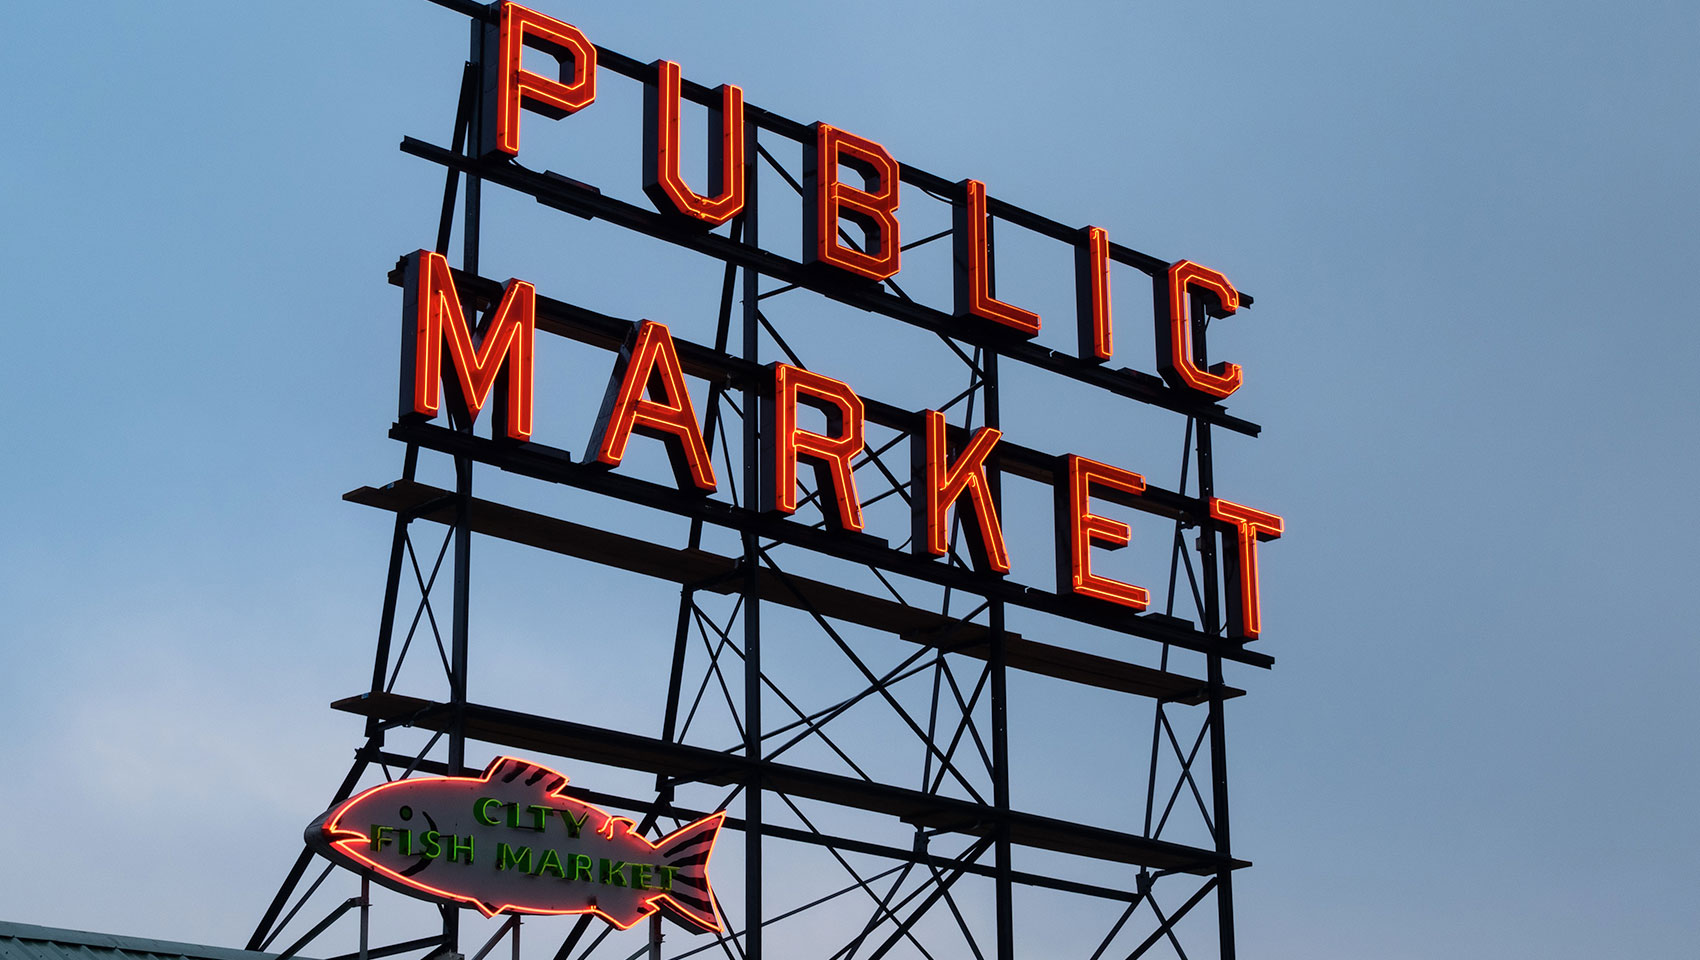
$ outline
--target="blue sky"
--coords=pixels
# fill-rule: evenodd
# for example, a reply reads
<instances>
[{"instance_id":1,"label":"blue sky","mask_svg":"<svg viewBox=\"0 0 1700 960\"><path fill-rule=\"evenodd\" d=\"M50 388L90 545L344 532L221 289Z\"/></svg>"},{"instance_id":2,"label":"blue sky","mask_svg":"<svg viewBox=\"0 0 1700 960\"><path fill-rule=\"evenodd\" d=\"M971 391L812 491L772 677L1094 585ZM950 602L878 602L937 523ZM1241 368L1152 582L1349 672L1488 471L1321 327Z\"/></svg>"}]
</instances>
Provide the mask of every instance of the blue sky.
<instances>
[{"instance_id":1,"label":"blue sky","mask_svg":"<svg viewBox=\"0 0 1700 960\"><path fill-rule=\"evenodd\" d=\"M760 3L537 4L616 51L679 61L694 81L741 84L750 102L805 122L823 119L880 141L900 159L1069 223L1095 223L1144 252L1218 266L1258 302L1214 331L1214 351L1248 369L1233 411L1265 425L1262 438L1218 441L1219 487L1287 517L1289 536L1264 548L1266 649L1278 666L1229 677L1252 692L1229 709L1236 852L1258 864L1237 881L1241 951L1261 957L1679 955L1693 944L1700 863L1693 583L1696 332L1685 286L1698 254L1696 13L1681 3L1125 4ZM339 501L345 489L394 479L402 451L384 436L394 412L399 293L383 277L397 256L434 240L440 171L395 149L404 134L445 143L466 42L464 18L420 0L357 3L24 6L9 12L13 49L0 65L14 147L0 155L0 246L15 337L0 358L6 516L0 543L0 719L5 728L0 806L15 822L0 886L5 919L239 946L345 766L359 729L324 704L360 690L380 609L387 517ZM714 277L700 263L490 190L484 271L622 316L666 318L700 340ZM670 631L670 605L623 621L567 592L628 588L492 546L486 627L524 656L620 629ZM527 117L543 165L636 197L637 98L616 92L561 125ZM1059 426L1066 403L1030 381L1011 436L1038 447L1117 442L1141 416ZM561 446L579 447L605 367L539 384ZM513 697L540 712L623 708L586 687L561 704L536 677ZM1175 442L1124 461L1164 477L1180 450ZM515 488L567 516L589 501ZM898 373L868 394L908 403ZM846 368L905 361L849 351ZM230 873L208 871L208 850L234 859Z\"/></svg>"}]
</instances>

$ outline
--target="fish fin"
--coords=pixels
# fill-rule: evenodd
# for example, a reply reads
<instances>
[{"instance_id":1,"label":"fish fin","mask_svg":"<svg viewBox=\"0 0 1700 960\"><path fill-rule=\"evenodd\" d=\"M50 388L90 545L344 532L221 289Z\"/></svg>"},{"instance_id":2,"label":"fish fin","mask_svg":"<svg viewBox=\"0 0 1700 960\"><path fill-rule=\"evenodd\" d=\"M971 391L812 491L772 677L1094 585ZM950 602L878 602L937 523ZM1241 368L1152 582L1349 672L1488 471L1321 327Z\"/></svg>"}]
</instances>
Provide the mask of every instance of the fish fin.
<instances>
[{"instance_id":1,"label":"fish fin","mask_svg":"<svg viewBox=\"0 0 1700 960\"><path fill-rule=\"evenodd\" d=\"M635 821L625 817L609 816L604 822L598 832L607 839L612 840L617 832L623 832L629 835L634 835ZM623 827L617 828L616 824L623 825Z\"/></svg>"},{"instance_id":2,"label":"fish fin","mask_svg":"<svg viewBox=\"0 0 1700 960\"><path fill-rule=\"evenodd\" d=\"M628 918L617 920L605 913L602 914L616 927L621 930L628 930L644 919L655 913L660 907L652 900L642 900L638 905L634 913Z\"/></svg>"},{"instance_id":3,"label":"fish fin","mask_svg":"<svg viewBox=\"0 0 1700 960\"><path fill-rule=\"evenodd\" d=\"M656 900L676 918L685 920L697 927L711 931L721 931L725 927L719 915L706 869L714 844L726 814L721 811L685 826L655 842L655 847L662 860L662 865L672 870L670 890Z\"/></svg>"},{"instance_id":4,"label":"fish fin","mask_svg":"<svg viewBox=\"0 0 1700 960\"><path fill-rule=\"evenodd\" d=\"M526 785L534 785L540 781L546 782L543 789L546 794L556 794L571 781L568 777L548 767L515 757L507 756L497 756L488 764L482 777L486 781L495 781L498 777L504 782L511 782L520 776L529 774Z\"/></svg>"}]
</instances>

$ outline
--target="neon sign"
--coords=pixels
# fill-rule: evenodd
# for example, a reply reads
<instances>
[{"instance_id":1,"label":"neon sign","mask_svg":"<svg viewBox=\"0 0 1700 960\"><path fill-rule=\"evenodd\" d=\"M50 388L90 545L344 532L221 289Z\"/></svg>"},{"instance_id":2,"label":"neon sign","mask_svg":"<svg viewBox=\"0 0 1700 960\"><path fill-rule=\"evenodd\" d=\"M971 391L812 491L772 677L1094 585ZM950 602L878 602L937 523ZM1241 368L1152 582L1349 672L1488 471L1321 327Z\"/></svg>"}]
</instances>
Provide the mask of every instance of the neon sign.
<instances>
[{"instance_id":1,"label":"neon sign","mask_svg":"<svg viewBox=\"0 0 1700 960\"><path fill-rule=\"evenodd\" d=\"M404 259L405 323L400 417L416 421L436 416L443 387L470 421L492 399L501 430L523 444L533 439L536 292L528 282L510 279L489 318L467 317L445 258L423 249ZM801 268L824 287L871 289L900 270L899 188L904 169L880 143L819 121L800 130L804 158ZM799 506L798 467L808 465L822 493L819 502L831 530L860 533L865 527L852 466L865 452L865 403L852 386L829 372L770 364L764 382L745 386L761 399L762 510L788 516ZM519 157L522 110L560 120L596 101L597 48L577 27L507 1L486 29L486 94L492 117L486 163ZM619 468L633 434L665 444L678 490L699 494L716 493L718 482L673 338L665 325L644 319L621 349L596 422L589 459L605 469ZM642 186L660 216L703 232L728 221L744 208L750 155L742 89L722 84L710 108L709 176L698 194L679 172L682 74L677 63L656 59L645 85ZM912 541L917 555L942 558L951 511L964 517L975 572L999 578L1012 569L987 472L997 470L1001 433L984 429L956 444L934 411L915 411L911 427L916 491ZM1146 482L1133 470L1064 452L1054 465L1057 593L1142 612L1150 601L1147 589L1092 572L1093 548L1118 549L1133 541L1130 525L1091 512L1093 490L1110 491L1124 504L1142 505ZM1240 364L1206 361L1194 347L1195 312L1231 315L1246 301L1221 272L1185 259L1153 269L1157 370L1180 403L1214 403L1234 394L1245 381ZM1042 330L1041 315L992 294L989 202L984 183L966 178L953 186L954 301L949 315L970 335L1026 342ZM1193 502L1186 511L1222 538L1229 563L1228 634L1237 641L1255 639L1262 630L1256 544L1281 536L1282 519L1266 511L1213 498ZM1073 234L1079 362L1102 366L1116 354L1109 280L1113 249L1105 229L1088 225ZM559 64L558 78L522 69L519 54L528 46ZM803 404L826 416L825 433L798 426Z\"/></svg>"},{"instance_id":2,"label":"neon sign","mask_svg":"<svg viewBox=\"0 0 1700 960\"><path fill-rule=\"evenodd\" d=\"M624 931L657 911L694 929L716 933L725 929L706 872L725 813L709 815L653 842L634 832L634 821L613 815L562 792L568 779L551 769L513 757L497 757L480 777L421 777L391 781L366 790L326 812L304 831L308 844L342 866L371 873L377 881L409 895L441 903L471 905L488 917L501 913L542 914L593 914Z\"/></svg>"},{"instance_id":3,"label":"neon sign","mask_svg":"<svg viewBox=\"0 0 1700 960\"><path fill-rule=\"evenodd\" d=\"M595 915L621 931L662 915L694 931L727 932L707 873L724 810L658 838L566 791L567 777L526 760L500 756L479 775L465 765L467 739L590 759L656 775L657 804L605 797L616 808L669 810L676 785L737 783L746 871L740 951L761 956L763 841L795 839L933 866L929 851L803 832L763 819L762 795L776 792L899 819L921 831L976 835L939 887L967 871L996 879L999 956L1010 957L1014 883L1089 894L1109 890L1012 868L1015 844L1141 867L1137 903L1157 876L1212 873L1225 930L1231 927L1232 890L1223 748L1224 661L1268 667L1274 658L1246 646L1262 634L1259 546L1284 534L1282 517L1217 491L1210 455L1213 426L1255 437L1261 428L1225 410L1248 376L1239 363L1212 362L1206 317L1226 317L1253 303L1221 272L1191 260L1154 257L1112 240L1105 227L1059 222L991 195L982 179L940 176L901 162L879 142L825 121L801 123L745 102L741 86L695 83L670 59L636 59L596 45L581 29L509 1L434 0L474 19L451 148L405 137L401 150L449 168L435 248L406 253L388 279L404 291L397 420L389 436L409 445L400 482L348 496L398 513L372 694L337 704L367 716L369 742L347 784L383 753L382 730L417 725L450 735L447 761L424 768L444 775L388 781L336 805L306 828L307 844L334 863L417 899L495 914L579 915L563 954ZM492 711L466 701L470 543L479 533L681 584L679 629L662 740L589 724ZM882 694L885 687L827 621L840 620L937 650L936 670L959 658L985 662L973 696L955 698L986 766L992 801L934 745L936 724L908 723L928 746L927 781L917 790L812 768L775 760L762 719L761 608L763 603L812 615ZM1009 804L1008 671L1155 698L1159 723L1168 704L1210 705L1190 755L1170 734L1187 784L1208 733L1212 799L1192 790L1215 850L1167 841L1150 816L1161 742L1155 737L1143 836L1021 811ZM553 208L713 258L725 269L712 348L657 320L600 313L522 279L479 274L482 185L502 186ZM1092 459L1066 448L1026 446L1027 417L1005 419L998 365L1004 359L1188 418L1178 490L1147 481L1150 450ZM759 304L798 289L812 308L827 300L933 334L970 370L968 386L948 399L888 403L859 393L850 359L897 371L856 318L816 317L842 352L807 368ZM391 660L399 577L414 520L453 524L455 587L450 704L435 704L390 692L409 643ZM725 695L743 746L702 751L676 722L697 593L725 595L744 626L745 709ZM608 191L549 169L540 121L609 108L610 77L643 87L640 156ZM689 545L678 548L472 497L474 462L692 521ZM562 411L555 384L537 382L538 331L614 353L599 406ZM1164 644L1157 668L1011 632L1008 608ZM1111 287L1124 267L1150 280L1154 372L1128 366L1127 292ZM793 550L868 569L894 598L782 570ZM1069 262L1074 313L999 275L1018 258L1031 266ZM1022 510L1037 512L1052 541L1055 588L1022 580L1011 555L1038 549ZM1169 552L1168 594L1105 554L1135 544ZM455 458L456 490L431 488L415 477L421 448ZM766 239L763 161L796 195L781 193L781 240ZM1111 433L1050 392L1042 400L1077 433ZM1171 672L1170 646L1206 655L1206 679ZM459 270L447 258L462 176L467 187ZM739 534L740 558L703 547L704 525ZM1050 497L1003 497L1008 478L1039 484ZM982 689L992 718L989 750L973 726ZM1060 245L1066 260L1025 256L1034 236ZM1196 616L1175 615L1182 560ZM886 573L926 586L928 601L905 599ZM457 947L456 909L444 909L443 948ZM743 333L730 345L741 270ZM1162 924L1169 927L1213 888L1206 885ZM684 114L707 117L706 132L685 133ZM1162 518L1157 538L1126 514ZM280 891L251 949L287 902ZM949 772L974 801L942 791ZM916 229L943 207L949 227ZM672 470L638 470L663 452ZM682 168L686 152L707 160L695 173ZM435 578L418 578L422 612ZM875 953L894 946L923 905ZM1000 247L1005 223L1024 233Z\"/></svg>"},{"instance_id":4,"label":"neon sign","mask_svg":"<svg viewBox=\"0 0 1700 960\"><path fill-rule=\"evenodd\" d=\"M507 401L501 414L510 438L529 439L533 416L530 362L535 326L529 283L510 280L478 350L473 349L467 320L456 303L453 277L441 255L422 250L404 259L403 278L409 336L404 338L404 367L415 379L402 390L401 418L428 416L434 411L438 378L473 417L490 394ZM807 462L821 491L821 507L835 530L861 531L865 527L852 467L865 448L865 403L850 385L814 371L774 362L761 386L765 510L787 516L799 505L798 467ZM665 443L679 489L711 493L718 485L671 333L665 325L647 320L637 324L618 358L596 423L594 461L608 468L619 466L633 434ZM916 510L913 542L919 554L943 557L948 510L967 508L972 519L968 546L978 572L1001 577L1011 569L999 515L988 490L986 472L1003 434L984 427L951 459L942 414L925 410L915 415ZM1092 572L1092 547L1119 549L1133 541L1130 525L1091 512L1093 487L1138 497L1147 489L1141 474L1068 453L1058 459L1056 470L1057 591L1140 611L1148 606L1148 590ZM1228 539L1236 589L1228 604L1233 637L1255 640L1261 628L1256 544L1280 537L1284 525L1276 514L1216 499L1207 511ZM802 405L824 413L828 429L824 434L797 426ZM1239 380L1240 367L1213 372L1184 365L1190 377ZM1178 283L1216 285L1219 275L1188 269ZM422 343L439 344L446 339L452 348L427 361Z\"/></svg>"}]
</instances>

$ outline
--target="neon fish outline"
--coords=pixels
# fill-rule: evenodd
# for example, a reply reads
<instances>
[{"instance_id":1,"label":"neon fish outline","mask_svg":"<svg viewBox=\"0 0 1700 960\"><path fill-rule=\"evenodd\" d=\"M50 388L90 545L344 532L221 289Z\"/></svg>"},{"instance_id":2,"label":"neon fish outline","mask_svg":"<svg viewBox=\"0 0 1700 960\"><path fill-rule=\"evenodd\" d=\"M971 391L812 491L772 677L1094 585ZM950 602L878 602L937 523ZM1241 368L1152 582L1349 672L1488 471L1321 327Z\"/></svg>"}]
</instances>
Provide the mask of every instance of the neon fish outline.
<instances>
[{"instance_id":1,"label":"neon fish outline","mask_svg":"<svg viewBox=\"0 0 1700 960\"><path fill-rule=\"evenodd\" d=\"M416 777L379 784L338 804L307 827L304 839L331 860L356 870L371 871L375 880L408 895L473 906L487 917L504 912L549 915L593 913L623 931L658 911L694 930L721 933L725 928L706 871L725 813L717 811L652 842L634 831L636 824L562 792L569 778L549 768L516 757L502 756L493 759L481 777ZM545 849L533 871L531 847L492 840L491 828L530 831L545 841L557 813L569 836ZM473 866L475 838L503 849L495 870L458 871ZM443 837L454 843L463 827L474 831L460 849L468 856L452 871L438 869L423 876L434 864L458 861L453 853L444 858ZM381 825L407 820L417 804L431 829L419 831L422 850L413 850L412 828ZM508 809L506 825L489 818L492 809ZM471 818L453 819L455 809L473 809ZM519 823L522 800L529 815L530 825ZM516 850L523 850L525 871L507 869L521 864ZM556 847L568 846L565 870ZM618 858L589 856L584 850L613 854ZM445 817L441 830L431 812Z\"/></svg>"}]
</instances>

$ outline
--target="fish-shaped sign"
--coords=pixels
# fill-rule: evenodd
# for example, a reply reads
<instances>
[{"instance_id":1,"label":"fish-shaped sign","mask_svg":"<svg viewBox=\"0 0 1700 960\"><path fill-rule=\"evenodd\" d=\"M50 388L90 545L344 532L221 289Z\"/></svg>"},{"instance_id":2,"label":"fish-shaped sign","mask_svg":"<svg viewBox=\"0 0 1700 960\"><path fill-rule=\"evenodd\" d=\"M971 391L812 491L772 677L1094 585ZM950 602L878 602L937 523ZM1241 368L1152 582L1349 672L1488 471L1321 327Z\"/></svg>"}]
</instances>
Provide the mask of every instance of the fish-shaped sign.
<instances>
[{"instance_id":1,"label":"fish-shaped sign","mask_svg":"<svg viewBox=\"0 0 1700 960\"><path fill-rule=\"evenodd\" d=\"M725 812L716 812L653 842L634 831L635 823L562 793L568 778L550 769L513 757L498 757L480 777L419 777L392 781L367 790L332 808L306 828L309 845L341 865L373 873L374 879L406 894L437 901L472 905L489 917L501 912L539 914L596 914L623 931L658 910L693 929L718 932L724 929L706 871Z\"/></svg>"}]
</instances>

